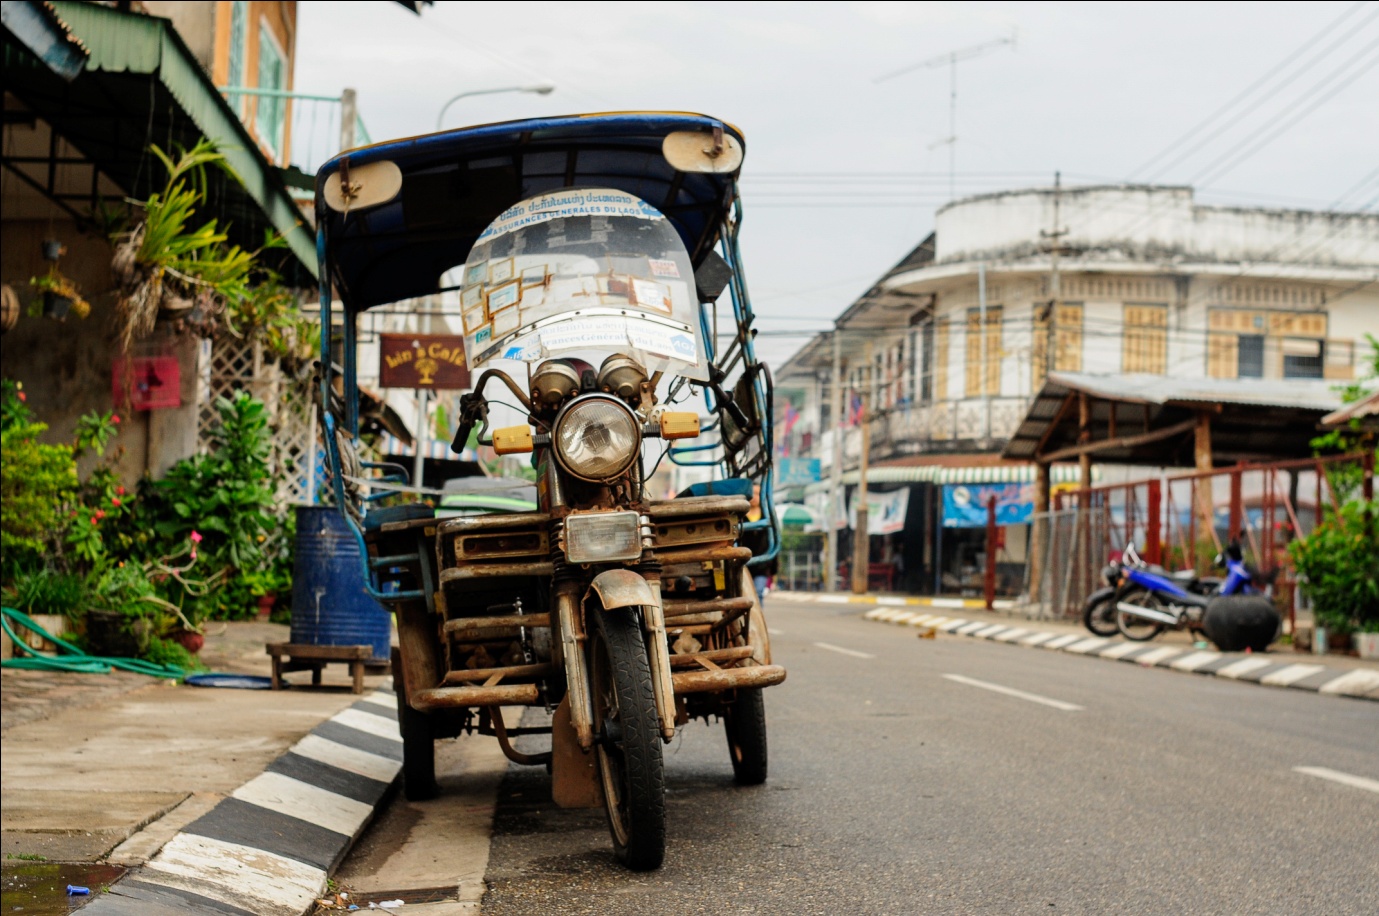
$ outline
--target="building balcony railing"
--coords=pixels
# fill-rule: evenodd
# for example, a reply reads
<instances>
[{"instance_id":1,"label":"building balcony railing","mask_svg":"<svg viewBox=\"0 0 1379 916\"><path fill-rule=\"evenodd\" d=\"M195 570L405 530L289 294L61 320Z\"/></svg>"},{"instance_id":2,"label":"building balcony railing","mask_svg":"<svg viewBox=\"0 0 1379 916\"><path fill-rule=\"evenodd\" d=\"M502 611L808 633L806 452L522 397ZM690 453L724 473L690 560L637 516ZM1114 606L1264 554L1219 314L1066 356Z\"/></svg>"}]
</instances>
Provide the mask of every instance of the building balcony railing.
<instances>
[{"instance_id":1,"label":"building balcony railing","mask_svg":"<svg viewBox=\"0 0 1379 916\"><path fill-rule=\"evenodd\" d=\"M1030 405L1028 397L994 397L986 400L978 398L938 402L925 405L901 405L881 411L870 422L870 462L934 451L995 451L1014 433ZM843 430L844 467L854 467L860 459L862 437L860 425ZM819 457L826 467L832 464L834 430L827 430L813 440L816 444L809 457Z\"/></svg>"},{"instance_id":2,"label":"building balcony railing","mask_svg":"<svg viewBox=\"0 0 1379 916\"><path fill-rule=\"evenodd\" d=\"M258 104L254 102L252 113L249 106L241 101L264 99L287 100L287 126L284 132L284 141L288 149L286 162L308 176L314 176L319 167L342 150L370 144L372 140L357 110L355 89L344 89L340 96L317 95L265 88L224 86L219 88L263 143L262 132L257 124ZM283 165L283 157L278 155L277 162Z\"/></svg>"}]
</instances>

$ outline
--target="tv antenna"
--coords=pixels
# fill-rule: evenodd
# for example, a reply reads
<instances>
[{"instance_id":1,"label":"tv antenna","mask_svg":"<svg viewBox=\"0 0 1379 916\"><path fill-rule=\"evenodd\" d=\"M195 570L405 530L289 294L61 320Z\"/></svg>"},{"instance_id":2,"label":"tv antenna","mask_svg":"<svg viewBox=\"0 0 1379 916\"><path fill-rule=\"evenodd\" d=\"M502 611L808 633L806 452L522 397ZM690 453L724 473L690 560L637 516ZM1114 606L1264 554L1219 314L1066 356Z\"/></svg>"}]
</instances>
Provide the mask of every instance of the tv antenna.
<instances>
[{"instance_id":1,"label":"tv antenna","mask_svg":"<svg viewBox=\"0 0 1379 916\"><path fill-rule=\"evenodd\" d=\"M997 39L945 53L875 78L872 83L880 83L922 69L931 69L947 65L950 72L949 135L930 144L931 150L944 145L949 146L949 184L950 200L955 199L956 147L958 137L956 126L957 94L956 80L958 63L985 55L1007 45L1014 49L1017 42L1017 30L1013 29L1008 37Z\"/></svg>"}]
</instances>

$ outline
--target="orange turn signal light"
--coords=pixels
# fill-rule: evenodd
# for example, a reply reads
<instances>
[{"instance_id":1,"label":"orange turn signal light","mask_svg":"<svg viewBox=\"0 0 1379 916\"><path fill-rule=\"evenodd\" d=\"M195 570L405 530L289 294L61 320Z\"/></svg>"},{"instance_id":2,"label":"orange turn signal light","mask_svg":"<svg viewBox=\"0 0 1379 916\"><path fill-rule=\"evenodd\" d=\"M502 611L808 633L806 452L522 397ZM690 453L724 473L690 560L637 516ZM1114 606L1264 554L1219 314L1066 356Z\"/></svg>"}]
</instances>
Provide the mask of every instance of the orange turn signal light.
<instances>
[{"instance_id":1,"label":"orange turn signal light","mask_svg":"<svg viewBox=\"0 0 1379 916\"><path fill-rule=\"evenodd\" d=\"M698 414L693 412L679 412L665 411L660 416L660 429L661 437L668 440L694 438L700 435L700 424Z\"/></svg>"},{"instance_id":2,"label":"orange turn signal light","mask_svg":"<svg viewBox=\"0 0 1379 916\"><path fill-rule=\"evenodd\" d=\"M530 453L534 447L533 433L529 426L524 425L497 429L493 432L492 440L494 451L501 455L524 453Z\"/></svg>"}]
</instances>

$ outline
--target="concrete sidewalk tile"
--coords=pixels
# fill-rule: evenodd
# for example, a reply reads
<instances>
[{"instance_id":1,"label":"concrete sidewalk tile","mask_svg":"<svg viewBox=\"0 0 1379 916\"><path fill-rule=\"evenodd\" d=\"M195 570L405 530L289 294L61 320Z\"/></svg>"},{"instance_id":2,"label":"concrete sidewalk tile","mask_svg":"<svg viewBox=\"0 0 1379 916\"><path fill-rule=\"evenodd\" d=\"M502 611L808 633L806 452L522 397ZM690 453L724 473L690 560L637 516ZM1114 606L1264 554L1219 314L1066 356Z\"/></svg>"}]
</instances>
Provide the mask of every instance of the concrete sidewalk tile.
<instances>
[{"instance_id":1,"label":"concrete sidewalk tile","mask_svg":"<svg viewBox=\"0 0 1379 916\"><path fill-rule=\"evenodd\" d=\"M1170 663L1167 667L1186 672L1197 672L1204 666L1221 658L1221 653L1203 650L1191 653Z\"/></svg>"},{"instance_id":2,"label":"concrete sidewalk tile","mask_svg":"<svg viewBox=\"0 0 1379 916\"><path fill-rule=\"evenodd\" d=\"M1064 647L1064 651L1076 654L1090 654L1108 644L1109 640L1102 637L1089 637Z\"/></svg>"},{"instance_id":3,"label":"concrete sidewalk tile","mask_svg":"<svg viewBox=\"0 0 1379 916\"><path fill-rule=\"evenodd\" d=\"M1063 634L1065 635L1057 636L1043 644L1043 648L1052 649L1061 649L1083 639L1080 634Z\"/></svg>"},{"instance_id":4,"label":"concrete sidewalk tile","mask_svg":"<svg viewBox=\"0 0 1379 916\"><path fill-rule=\"evenodd\" d=\"M1319 688L1318 693L1364 697L1379 699L1379 671L1364 669L1355 669L1329 681Z\"/></svg>"},{"instance_id":5,"label":"concrete sidewalk tile","mask_svg":"<svg viewBox=\"0 0 1379 916\"><path fill-rule=\"evenodd\" d=\"M1110 644L1096 653L1098 657L1116 660L1122 660L1128 655L1145 647L1140 644L1127 641L1114 641Z\"/></svg>"},{"instance_id":6,"label":"concrete sidewalk tile","mask_svg":"<svg viewBox=\"0 0 1379 916\"><path fill-rule=\"evenodd\" d=\"M1247 656L1218 669L1214 672L1217 676L1235 679L1241 678L1245 675L1274 665L1275 663L1264 657Z\"/></svg>"},{"instance_id":7,"label":"concrete sidewalk tile","mask_svg":"<svg viewBox=\"0 0 1379 916\"><path fill-rule=\"evenodd\" d=\"M307 911L324 888L326 875L324 870L250 846L185 834L181 834L168 844L156 859L140 873L140 880L184 890L268 916L296 916Z\"/></svg>"},{"instance_id":8,"label":"concrete sidewalk tile","mask_svg":"<svg viewBox=\"0 0 1379 916\"><path fill-rule=\"evenodd\" d=\"M1014 627L999 635L994 637L994 641L1007 643L1012 642L1032 632L1026 628Z\"/></svg>"},{"instance_id":9,"label":"concrete sidewalk tile","mask_svg":"<svg viewBox=\"0 0 1379 916\"><path fill-rule=\"evenodd\" d=\"M1323 665L1295 663L1260 678L1260 683L1269 686L1290 686L1305 678L1325 670Z\"/></svg>"},{"instance_id":10,"label":"concrete sidewalk tile","mask_svg":"<svg viewBox=\"0 0 1379 916\"><path fill-rule=\"evenodd\" d=\"M1135 663L1145 666L1157 666L1169 659L1183 654L1182 650L1171 647L1157 647L1141 655L1137 655L1132 659Z\"/></svg>"},{"instance_id":11,"label":"concrete sidewalk tile","mask_svg":"<svg viewBox=\"0 0 1379 916\"><path fill-rule=\"evenodd\" d=\"M281 773L269 770L232 791L232 797L269 810L300 819L351 838L372 814L374 806Z\"/></svg>"}]
</instances>

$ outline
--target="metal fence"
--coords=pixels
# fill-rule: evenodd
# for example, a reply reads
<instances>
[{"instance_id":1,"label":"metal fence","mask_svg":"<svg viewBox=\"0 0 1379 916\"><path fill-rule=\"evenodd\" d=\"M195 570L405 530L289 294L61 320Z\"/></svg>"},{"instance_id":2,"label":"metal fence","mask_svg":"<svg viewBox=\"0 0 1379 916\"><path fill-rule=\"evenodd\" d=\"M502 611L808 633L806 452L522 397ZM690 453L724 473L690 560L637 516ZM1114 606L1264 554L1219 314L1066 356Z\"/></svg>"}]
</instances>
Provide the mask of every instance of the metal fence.
<instances>
[{"instance_id":1,"label":"metal fence","mask_svg":"<svg viewBox=\"0 0 1379 916\"><path fill-rule=\"evenodd\" d=\"M818 591L823 589L824 568L821 550L782 550L779 555L779 563L774 588L794 591Z\"/></svg>"}]
</instances>

